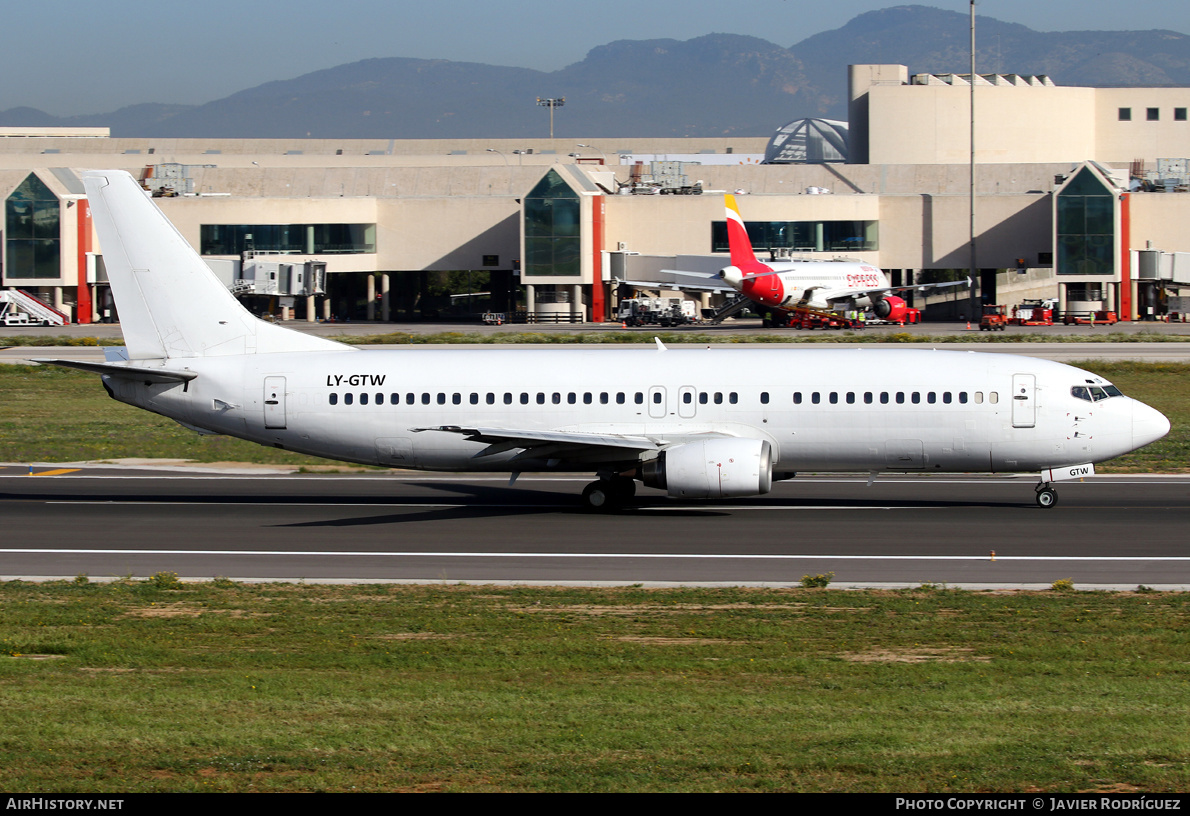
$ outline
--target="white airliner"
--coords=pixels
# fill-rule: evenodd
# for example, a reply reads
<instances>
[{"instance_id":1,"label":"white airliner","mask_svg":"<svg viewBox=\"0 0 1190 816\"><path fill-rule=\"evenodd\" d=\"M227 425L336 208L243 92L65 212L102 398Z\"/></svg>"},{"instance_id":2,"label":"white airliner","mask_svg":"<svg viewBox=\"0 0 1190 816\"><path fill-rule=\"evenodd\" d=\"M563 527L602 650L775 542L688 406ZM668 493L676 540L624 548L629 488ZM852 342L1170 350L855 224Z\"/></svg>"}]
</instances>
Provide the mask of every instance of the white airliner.
<instances>
[{"instance_id":1,"label":"white airliner","mask_svg":"<svg viewBox=\"0 0 1190 816\"><path fill-rule=\"evenodd\" d=\"M1041 471L1037 502L1046 507L1057 501L1051 482L1094 473L1093 463L1123 454L1163 437L1171 427L1165 417L1091 373L1053 362L997 354L909 350L666 350L658 340L656 350L360 350L256 320L237 302L127 172L92 171L84 179L127 347L104 363L40 360L98 373L112 398L174 419L202 433L225 434L288 450L345 461L423 470L520 472L594 472L599 478L583 490L584 503L593 508L617 505L634 494L636 481L686 500L767 494L773 481L807 470L876 472Z\"/></svg>"},{"instance_id":2,"label":"white airliner","mask_svg":"<svg viewBox=\"0 0 1190 816\"><path fill-rule=\"evenodd\" d=\"M871 309L877 318L894 322L905 322L907 301L893 293L913 291L925 294L936 288L969 285L971 280L892 287L883 271L872 264L856 262L788 261L764 263L757 260L734 196L726 195L726 220L731 264L717 274L726 284L752 301L770 310L774 320L784 322L792 312L828 312Z\"/></svg>"}]
</instances>

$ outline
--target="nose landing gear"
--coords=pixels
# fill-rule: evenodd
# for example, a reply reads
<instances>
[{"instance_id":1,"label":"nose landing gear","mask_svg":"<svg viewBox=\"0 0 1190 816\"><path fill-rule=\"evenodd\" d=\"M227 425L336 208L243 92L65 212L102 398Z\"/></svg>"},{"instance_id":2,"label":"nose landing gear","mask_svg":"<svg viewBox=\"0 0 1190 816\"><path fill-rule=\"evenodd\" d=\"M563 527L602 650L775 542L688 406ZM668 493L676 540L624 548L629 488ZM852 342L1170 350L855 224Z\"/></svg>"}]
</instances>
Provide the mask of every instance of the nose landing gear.
<instances>
[{"instance_id":1,"label":"nose landing gear","mask_svg":"<svg viewBox=\"0 0 1190 816\"><path fill-rule=\"evenodd\" d=\"M1036 501L1038 506L1042 508L1051 508L1057 503L1058 497L1055 489L1048 483L1043 482L1038 485L1036 489Z\"/></svg>"}]
</instances>

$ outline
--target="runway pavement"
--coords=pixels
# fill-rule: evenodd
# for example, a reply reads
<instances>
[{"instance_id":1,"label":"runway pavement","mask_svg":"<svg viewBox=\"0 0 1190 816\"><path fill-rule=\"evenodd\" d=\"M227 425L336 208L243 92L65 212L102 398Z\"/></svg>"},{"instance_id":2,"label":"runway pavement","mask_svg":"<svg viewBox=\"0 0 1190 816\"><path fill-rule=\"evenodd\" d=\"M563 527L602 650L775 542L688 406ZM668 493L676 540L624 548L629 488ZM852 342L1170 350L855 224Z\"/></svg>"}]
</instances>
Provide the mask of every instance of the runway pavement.
<instances>
[{"instance_id":1,"label":"runway pavement","mask_svg":"<svg viewBox=\"0 0 1190 816\"><path fill-rule=\"evenodd\" d=\"M111 577L173 571L185 578L227 577L253 580L577 583L797 584L802 575L835 572L835 586L901 586L931 583L973 587L1048 587L1055 579L1071 578L1078 587L1189 589L1190 585L1190 476L1105 476L1059 484L1059 506L1044 511L1033 504L1033 477L945 476L880 476L870 488L863 478L821 475L781 482L765 497L704 503L673 503L658 492L642 488L636 505L607 515L580 511L576 497L587 479L522 477L511 489L503 478L408 473L368 476L244 475L58 466L0 468L0 508L5 530L0 547L2 577Z\"/></svg>"}]
</instances>

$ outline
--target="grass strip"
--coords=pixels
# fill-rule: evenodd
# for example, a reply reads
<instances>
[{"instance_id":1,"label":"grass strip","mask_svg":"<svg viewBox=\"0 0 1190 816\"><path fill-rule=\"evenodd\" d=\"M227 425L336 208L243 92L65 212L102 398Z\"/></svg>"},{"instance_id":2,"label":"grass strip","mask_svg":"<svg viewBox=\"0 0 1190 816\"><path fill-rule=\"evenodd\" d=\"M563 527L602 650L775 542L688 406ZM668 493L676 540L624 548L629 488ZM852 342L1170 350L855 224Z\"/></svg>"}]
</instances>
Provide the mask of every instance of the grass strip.
<instances>
[{"instance_id":1,"label":"grass strip","mask_svg":"<svg viewBox=\"0 0 1190 816\"><path fill-rule=\"evenodd\" d=\"M1033 343L1169 343L1190 341L1190 324L1185 334L1101 332L1093 331L1077 335L1030 333L958 332L951 334L915 334L910 332L800 331L736 334L655 330L543 331L512 331L488 333L451 331L430 333L395 332L331 338L352 345L431 345L454 344L498 345L506 344L567 345L574 344L599 345L652 343L654 337L659 337L666 345L863 343L897 344L916 343L928 344L947 343L1008 344ZM0 347L39 346L123 346L121 338L42 336L0 336Z\"/></svg>"},{"instance_id":2,"label":"grass strip","mask_svg":"<svg viewBox=\"0 0 1190 816\"><path fill-rule=\"evenodd\" d=\"M827 589L608 589L453 586L182 583L161 572L148 581L0 584L0 691L8 714L0 745L0 788L43 792L240 791L1185 791L1190 785L1189 599L1174 593L971 592L930 585L904 591L846 592Z\"/></svg>"}]
</instances>

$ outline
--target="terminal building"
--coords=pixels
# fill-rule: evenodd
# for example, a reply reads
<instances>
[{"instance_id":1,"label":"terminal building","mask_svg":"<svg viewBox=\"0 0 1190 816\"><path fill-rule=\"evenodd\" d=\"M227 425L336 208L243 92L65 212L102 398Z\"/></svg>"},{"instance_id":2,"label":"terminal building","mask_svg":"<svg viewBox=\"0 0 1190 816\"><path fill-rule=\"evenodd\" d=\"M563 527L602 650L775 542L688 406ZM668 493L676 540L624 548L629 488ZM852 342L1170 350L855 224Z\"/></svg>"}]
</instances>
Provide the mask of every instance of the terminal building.
<instances>
[{"instance_id":1,"label":"terminal building","mask_svg":"<svg viewBox=\"0 0 1190 816\"><path fill-rule=\"evenodd\" d=\"M116 318L79 173L86 169L124 168L140 180L181 234L250 308L288 318L399 321L495 310L511 319L601 321L612 317L631 280L672 287L672 270L708 274L727 264L723 193L735 193L757 252L815 259L857 258L890 271L894 285L964 278L970 266L970 75L913 75L899 65L851 66L849 123L802 120L764 138L650 139L628 137L538 140L286 140L112 138L105 129L0 129L0 193L4 200L0 287L33 293L72 320L83 323ZM1186 195L1190 172L1190 88L1069 88L1039 76L981 75L975 77L974 296L952 290L925 303L928 318L972 317L979 302L1013 304L1025 298L1057 297L1063 310L1111 310L1124 319L1160 319L1190 311L1190 195ZM448 276L466 298L447 298L438 279ZM689 294L710 307L710 295Z\"/></svg>"}]
</instances>

